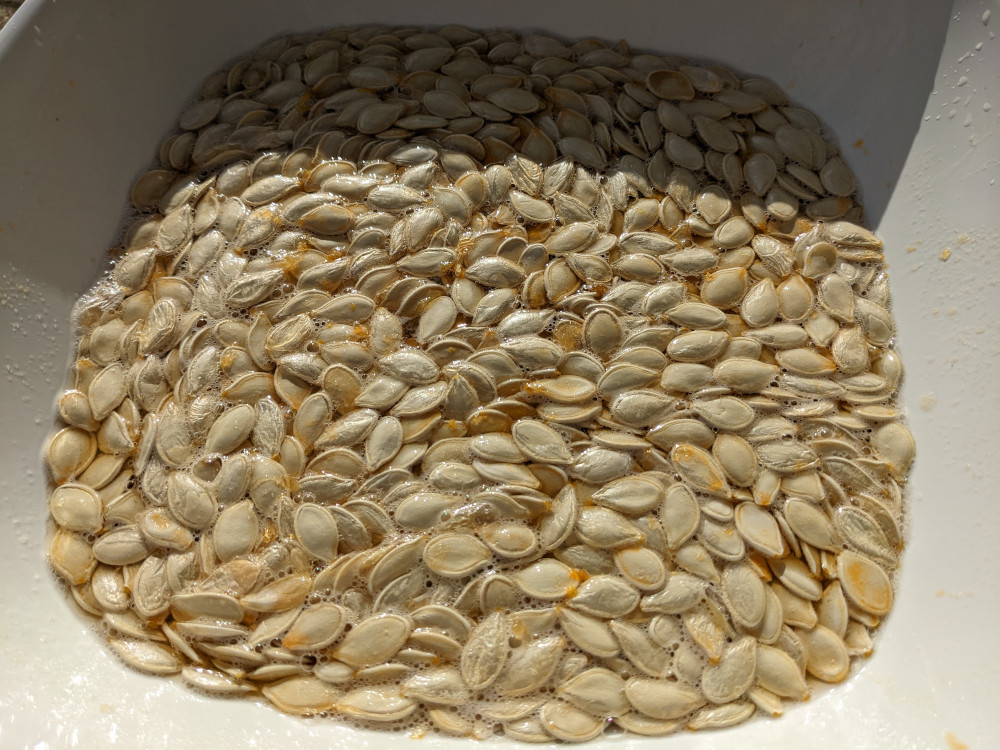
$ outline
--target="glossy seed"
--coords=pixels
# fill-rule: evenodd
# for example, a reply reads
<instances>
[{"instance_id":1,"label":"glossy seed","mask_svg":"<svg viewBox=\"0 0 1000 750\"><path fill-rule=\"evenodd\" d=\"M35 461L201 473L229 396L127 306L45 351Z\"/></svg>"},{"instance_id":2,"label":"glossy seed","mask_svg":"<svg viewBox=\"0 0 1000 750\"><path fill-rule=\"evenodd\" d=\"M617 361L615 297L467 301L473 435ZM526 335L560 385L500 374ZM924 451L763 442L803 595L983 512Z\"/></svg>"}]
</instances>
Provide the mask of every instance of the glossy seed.
<instances>
[{"instance_id":1,"label":"glossy seed","mask_svg":"<svg viewBox=\"0 0 1000 750\"><path fill-rule=\"evenodd\" d=\"M701 693L694 689L675 682L645 678L633 677L625 683L625 694L632 706L639 712L655 719L673 719L683 717L706 702Z\"/></svg>"},{"instance_id":2,"label":"glossy seed","mask_svg":"<svg viewBox=\"0 0 1000 750\"><path fill-rule=\"evenodd\" d=\"M471 574L486 564L492 557L490 549L474 537L464 534L442 534L429 541L424 548L423 555L424 564L434 573L449 578L459 578Z\"/></svg>"},{"instance_id":3,"label":"glossy seed","mask_svg":"<svg viewBox=\"0 0 1000 750\"><path fill-rule=\"evenodd\" d=\"M891 584L886 573L872 561L862 556L849 551L843 551L838 556L838 572L844 592L853 603L867 612L877 616L884 616L891 609L893 597Z\"/></svg>"},{"instance_id":4,"label":"glossy seed","mask_svg":"<svg viewBox=\"0 0 1000 750\"><path fill-rule=\"evenodd\" d=\"M461 674L470 690L481 690L492 684L499 675L508 657L507 634L507 625L503 615L499 613L492 613L472 630L462 652L460 663Z\"/></svg>"}]
</instances>

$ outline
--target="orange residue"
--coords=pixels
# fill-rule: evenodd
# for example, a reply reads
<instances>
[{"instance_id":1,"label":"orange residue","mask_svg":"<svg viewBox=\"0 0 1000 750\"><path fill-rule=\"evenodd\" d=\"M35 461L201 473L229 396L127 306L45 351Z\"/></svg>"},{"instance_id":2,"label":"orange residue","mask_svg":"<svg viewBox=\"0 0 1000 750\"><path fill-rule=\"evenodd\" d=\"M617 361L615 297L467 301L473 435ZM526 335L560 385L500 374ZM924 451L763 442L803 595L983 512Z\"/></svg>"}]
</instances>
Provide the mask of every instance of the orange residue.
<instances>
[{"instance_id":1,"label":"orange residue","mask_svg":"<svg viewBox=\"0 0 1000 750\"><path fill-rule=\"evenodd\" d=\"M464 236L459 239L456 249L456 251L459 257L464 257L465 254L472 249L475 239L471 236Z\"/></svg>"},{"instance_id":2,"label":"orange residue","mask_svg":"<svg viewBox=\"0 0 1000 750\"><path fill-rule=\"evenodd\" d=\"M296 110L301 114L304 115L308 114L313 102L313 96L311 91L306 91L300 98L296 106Z\"/></svg>"},{"instance_id":3,"label":"orange residue","mask_svg":"<svg viewBox=\"0 0 1000 750\"><path fill-rule=\"evenodd\" d=\"M298 266L301 259L301 252L297 251L290 251L275 263L284 273L287 278L292 281L296 280L299 274L299 270Z\"/></svg>"},{"instance_id":4,"label":"orange residue","mask_svg":"<svg viewBox=\"0 0 1000 750\"><path fill-rule=\"evenodd\" d=\"M950 750L969 750L969 746L961 741L951 732L945 732L945 740Z\"/></svg>"},{"instance_id":5,"label":"orange residue","mask_svg":"<svg viewBox=\"0 0 1000 750\"><path fill-rule=\"evenodd\" d=\"M530 381L522 385L522 392L529 395L545 395L545 389L536 381Z\"/></svg>"},{"instance_id":6,"label":"orange residue","mask_svg":"<svg viewBox=\"0 0 1000 750\"><path fill-rule=\"evenodd\" d=\"M862 592L864 597L874 605L887 607L891 602L891 589L886 590L875 581L866 576L864 567L859 564L846 564L844 568L844 573L858 592Z\"/></svg>"},{"instance_id":7,"label":"orange residue","mask_svg":"<svg viewBox=\"0 0 1000 750\"><path fill-rule=\"evenodd\" d=\"M326 279L320 282L321 291L325 291L331 294L335 293L340 285L340 282L336 282Z\"/></svg>"},{"instance_id":8,"label":"orange residue","mask_svg":"<svg viewBox=\"0 0 1000 750\"><path fill-rule=\"evenodd\" d=\"M263 544L270 544L277 536L277 531L272 523L265 523L262 528L261 540Z\"/></svg>"},{"instance_id":9,"label":"orange residue","mask_svg":"<svg viewBox=\"0 0 1000 750\"><path fill-rule=\"evenodd\" d=\"M581 569L572 569L570 573L570 578L577 582L581 583L585 581L589 578L589 574L585 570Z\"/></svg>"},{"instance_id":10,"label":"orange residue","mask_svg":"<svg viewBox=\"0 0 1000 750\"><path fill-rule=\"evenodd\" d=\"M864 589L866 581L862 575L862 571L861 566L855 565L845 565L845 571L848 577L857 589Z\"/></svg>"},{"instance_id":11,"label":"orange residue","mask_svg":"<svg viewBox=\"0 0 1000 750\"><path fill-rule=\"evenodd\" d=\"M527 230L526 235L527 233L526 241L530 244L534 242L543 242L548 237L551 232L551 227L548 223L541 225L531 225Z\"/></svg>"}]
</instances>

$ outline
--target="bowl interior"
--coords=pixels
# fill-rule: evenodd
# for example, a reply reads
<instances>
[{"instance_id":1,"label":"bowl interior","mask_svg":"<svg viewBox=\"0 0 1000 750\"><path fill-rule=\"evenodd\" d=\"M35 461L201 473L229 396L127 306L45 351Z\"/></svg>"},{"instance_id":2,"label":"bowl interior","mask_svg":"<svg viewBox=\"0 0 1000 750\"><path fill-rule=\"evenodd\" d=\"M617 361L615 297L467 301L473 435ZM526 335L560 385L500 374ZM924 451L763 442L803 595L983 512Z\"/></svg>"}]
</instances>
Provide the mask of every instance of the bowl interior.
<instances>
[{"instance_id":1,"label":"bowl interior","mask_svg":"<svg viewBox=\"0 0 1000 750\"><path fill-rule=\"evenodd\" d=\"M0 584L12 603L0 613L0 654L10 667L0 694L0 734L11 747L36 744L98 746L110 739L135 747L165 738L180 748L270 742L294 736L297 747L388 746L398 737L286 716L250 702L209 699L174 683L137 674L118 665L67 601L44 563L45 490L39 455L70 350L70 307L105 265L105 252L115 241L129 187L207 75L277 34L375 22L545 31L567 38L626 39L633 48L717 61L741 72L769 77L825 122L861 182L868 221L885 238L901 346L909 370L904 396L920 453L910 486L910 536L896 608L877 641L875 656L846 683L790 709L785 717L718 733L670 737L674 748L747 746L837 748L940 746L949 734L966 744L993 736L998 721L967 696L997 695L996 681L979 668L983 655L967 643L986 644L1000 590L988 574L999 528L987 505L997 471L985 450L997 437L999 393L994 361L998 345L998 263L988 250L1000 234L996 180L1000 158L997 118L988 105L1000 62L985 3L943 2L840 4L778 0L765 4L633 2L615 8L591 1L540 3L512 0L497 6L446 1L431 5L385 0L379 5L243 2L144 4L115 0L87 7L30 0L0 35L0 144L0 346L5 373L0 421L6 428L0 448L0 503L5 519L0 536L7 573ZM458 745L462 740L426 737L434 747Z\"/></svg>"}]
</instances>

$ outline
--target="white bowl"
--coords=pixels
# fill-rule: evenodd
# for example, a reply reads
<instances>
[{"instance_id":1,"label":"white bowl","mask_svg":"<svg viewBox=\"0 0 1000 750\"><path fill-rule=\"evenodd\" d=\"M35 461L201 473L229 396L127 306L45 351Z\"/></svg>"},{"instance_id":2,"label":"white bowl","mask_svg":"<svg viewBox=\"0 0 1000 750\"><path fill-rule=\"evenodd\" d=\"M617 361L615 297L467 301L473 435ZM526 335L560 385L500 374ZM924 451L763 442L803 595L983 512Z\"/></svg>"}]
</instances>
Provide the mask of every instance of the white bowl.
<instances>
[{"instance_id":1,"label":"white bowl","mask_svg":"<svg viewBox=\"0 0 1000 750\"><path fill-rule=\"evenodd\" d=\"M877 641L875 655L844 684L788 710L786 716L716 733L624 741L631 746L812 748L988 747L1000 738L1000 660L995 644L999 611L996 447L1000 421L997 240L1000 236L1000 126L1000 46L986 13L995 1L932 2L830 3L789 0L736 4L715 0L693 3L506 0L502 3L436 2L327 3L303 0L276 3L259 0L70 3L30 0L0 34L0 336L3 374L0 404L0 561L0 746L15 747L247 747L285 745L301 748L354 746L389 747L399 736L344 729L334 721L297 719L248 701L207 699L172 681L142 676L119 665L70 605L44 563L45 492L39 454L69 351L71 302L91 284L115 238L130 183L151 160L159 141L206 75L274 35L340 25L374 23L441 25L452 23L628 40L634 47L717 60L741 71L770 77L830 126L861 183L869 220L886 241L901 347L908 370L904 396L920 454L909 485L910 534L896 606ZM427 737L422 746L453 747L466 741Z\"/></svg>"}]
</instances>

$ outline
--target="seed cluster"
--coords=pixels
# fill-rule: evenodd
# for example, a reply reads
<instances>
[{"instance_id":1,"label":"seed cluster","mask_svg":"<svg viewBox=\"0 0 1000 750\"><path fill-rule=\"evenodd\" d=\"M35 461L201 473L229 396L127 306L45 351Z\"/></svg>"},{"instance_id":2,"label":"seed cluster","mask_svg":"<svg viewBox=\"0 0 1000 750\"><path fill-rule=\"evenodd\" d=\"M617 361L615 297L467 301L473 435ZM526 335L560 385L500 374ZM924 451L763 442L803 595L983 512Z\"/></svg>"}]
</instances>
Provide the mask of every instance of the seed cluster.
<instances>
[{"instance_id":1,"label":"seed cluster","mask_svg":"<svg viewBox=\"0 0 1000 750\"><path fill-rule=\"evenodd\" d=\"M812 114L791 106L771 83L616 46L450 28L435 31L381 28L278 40L209 80L130 197L139 212L113 270L77 306L78 354L44 458L52 479L50 561L84 609L102 619L112 650L137 670L180 675L195 688L217 694L260 694L283 710L484 738L495 731L525 741L592 740L612 725L645 736L729 726L809 696L812 681L841 682L890 608L901 539L902 487L915 449L893 400L901 379L880 240L861 226L853 177Z\"/></svg>"}]
</instances>

